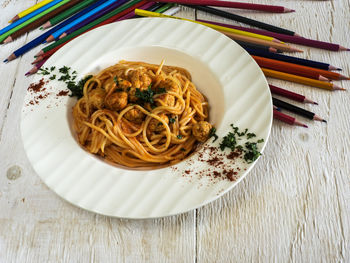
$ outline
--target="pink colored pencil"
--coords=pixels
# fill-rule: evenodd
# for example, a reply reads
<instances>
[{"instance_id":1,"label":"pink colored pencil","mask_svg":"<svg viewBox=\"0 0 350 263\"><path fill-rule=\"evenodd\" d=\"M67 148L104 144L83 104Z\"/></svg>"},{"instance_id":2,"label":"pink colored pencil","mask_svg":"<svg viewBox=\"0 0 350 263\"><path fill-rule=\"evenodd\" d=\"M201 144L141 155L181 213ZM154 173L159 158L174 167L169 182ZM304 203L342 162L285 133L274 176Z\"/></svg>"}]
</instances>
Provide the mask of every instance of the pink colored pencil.
<instances>
[{"instance_id":1,"label":"pink colored pencil","mask_svg":"<svg viewBox=\"0 0 350 263\"><path fill-rule=\"evenodd\" d=\"M213 6L220 7L236 8L241 9L255 10L260 11L276 13L282 13L292 12L296 11L282 6L266 5L260 4L256 4L237 2L224 1L212 0L157 0L157 2L173 3L191 5Z\"/></svg>"},{"instance_id":2,"label":"pink colored pencil","mask_svg":"<svg viewBox=\"0 0 350 263\"><path fill-rule=\"evenodd\" d=\"M286 42L303 45L332 51L349 51L350 49L344 47L337 44L330 43L316 40L309 39L298 36L291 36L283 34L276 33L264 30L252 28L237 26L232 25L228 24L209 21L205 20L197 19L197 21L213 24L217 25L231 28L245 31L253 33L260 34L267 36L273 37Z\"/></svg>"},{"instance_id":3,"label":"pink colored pencil","mask_svg":"<svg viewBox=\"0 0 350 263\"><path fill-rule=\"evenodd\" d=\"M298 121L293 117L283 113L275 109L273 109L273 116L274 118L291 125L296 125L301 126L307 128L308 128L308 126Z\"/></svg>"}]
</instances>

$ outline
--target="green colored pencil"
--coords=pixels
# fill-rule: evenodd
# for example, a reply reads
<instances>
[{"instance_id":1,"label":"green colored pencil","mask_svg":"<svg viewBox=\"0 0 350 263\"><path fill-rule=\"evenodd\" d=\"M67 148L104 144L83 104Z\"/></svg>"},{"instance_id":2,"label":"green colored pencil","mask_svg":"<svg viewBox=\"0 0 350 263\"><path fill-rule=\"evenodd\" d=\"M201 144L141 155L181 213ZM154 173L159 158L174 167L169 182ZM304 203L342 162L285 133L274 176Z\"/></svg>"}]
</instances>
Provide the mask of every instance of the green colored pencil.
<instances>
[{"instance_id":1,"label":"green colored pencil","mask_svg":"<svg viewBox=\"0 0 350 263\"><path fill-rule=\"evenodd\" d=\"M127 3L107 14L77 30L70 34L60 39L54 43L42 49L43 52L46 52L68 41L81 34L95 26L115 15L132 6L136 4L142 0L134 0Z\"/></svg>"},{"instance_id":2,"label":"green colored pencil","mask_svg":"<svg viewBox=\"0 0 350 263\"><path fill-rule=\"evenodd\" d=\"M165 12L166 11L175 5L172 3L168 3L163 6L155 10L154 12L161 13Z\"/></svg>"},{"instance_id":3,"label":"green colored pencil","mask_svg":"<svg viewBox=\"0 0 350 263\"><path fill-rule=\"evenodd\" d=\"M42 27L42 29L45 29L55 25L74 14L91 4L97 1L98 0L86 0L82 2L65 11L58 15L54 17L45 23Z\"/></svg>"},{"instance_id":4,"label":"green colored pencil","mask_svg":"<svg viewBox=\"0 0 350 263\"><path fill-rule=\"evenodd\" d=\"M19 25L12 29L1 35L0 36L0 43L2 42L9 36L13 33L26 26L30 24L40 18L51 12L61 6L69 2L71 0L63 0L57 4L37 15Z\"/></svg>"}]
</instances>

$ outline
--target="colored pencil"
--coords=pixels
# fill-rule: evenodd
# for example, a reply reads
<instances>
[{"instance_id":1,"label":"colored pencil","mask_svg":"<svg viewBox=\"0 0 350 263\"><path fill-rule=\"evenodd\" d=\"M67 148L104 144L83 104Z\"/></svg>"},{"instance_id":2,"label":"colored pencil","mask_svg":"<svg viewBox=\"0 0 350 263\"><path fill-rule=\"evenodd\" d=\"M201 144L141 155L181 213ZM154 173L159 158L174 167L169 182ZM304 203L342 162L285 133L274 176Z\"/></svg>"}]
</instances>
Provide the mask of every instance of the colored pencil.
<instances>
[{"instance_id":1,"label":"colored pencil","mask_svg":"<svg viewBox=\"0 0 350 263\"><path fill-rule=\"evenodd\" d=\"M110 12L123 4L129 0L119 0L107 6L101 10L97 12L86 18L79 23L69 28L60 35L59 38L63 38L64 36L68 35L82 27L92 22L102 16Z\"/></svg>"},{"instance_id":2,"label":"colored pencil","mask_svg":"<svg viewBox=\"0 0 350 263\"><path fill-rule=\"evenodd\" d=\"M33 48L42 43L54 32L73 21L82 14L86 12L86 10L85 9L71 17L63 22L34 39L12 53L4 62L10 61L24 54ZM105 1L106 0L101 0L86 8L88 10L95 7L93 6L96 5L96 6Z\"/></svg>"},{"instance_id":3,"label":"colored pencil","mask_svg":"<svg viewBox=\"0 0 350 263\"><path fill-rule=\"evenodd\" d=\"M255 44L243 41L237 40L234 41L239 44L241 47L246 48L244 47L250 48L263 50L267 52L274 52L272 53L281 52L275 48L268 46L258 45L260 44Z\"/></svg>"},{"instance_id":4,"label":"colored pencil","mask_svg":"<svg viewBox=\"0 0 350 263\"><path fill-rule=\"evenodd\" d=\"M285 109L298 115L302 116L311 120L315 120L325 122L327 121L314 113L286 102L273 97L272 100L274 105L283 109Z\"/></svg>"},{"instance_id":5,"label":"colored pencil","mask_svg":"<svg viewBox=\"0 0 350 263\"><path fill-rule=\"evenodd\" d=\"M316 69L311 67L304 66L272 59L262 57L253 55L254 60L258 63L258 65L262 67L276 70L292 74L308 77L312 78L313 75L317 79L319 75L328 79L318 79L328 81L329 79L334 80L349 80L350 78L345 76L338 73L320 69Z\"/></svg>"},{"instance_id":6,"label":"colored pencil","mask_svg":"<svg viewBox=\"0 0 350 263\"><path fill-rule=\"evenodd\" d=\"M320 88L329 90L333 91L334 90L346 90L332 83L328 82L321 81L303 77L295 75L277 71L269 69L263 68L261 68L266 77L270 77L289 81L302 84Z\"/></svg>"},{"instance_id":7,"label":"colored pencil","mask_svg":"<svg viewBox=\"0 0 350 263\"><path fill-rule=\"evenodd\" d=\"M259 50L255 50L250 48L245 48L247 52L251 55L254 55L273 59L292 63L307 66L314 68L317 68L327 70L341 70L341 69L326 63L300 58L280 54L276 54L263 51Z\"/></svg>"},{"instance_id":8,"label":"colored pencil","mask_svg":"<svg viewBox=\"0 0 350 263\"><path fill-rule=\"evenodd\" d=\"M266 5L260 4L256 4L237 2L224 1L210 0L156 0L159 2L173 3L189 5L196 5L209 6L224 7L242 9L261 11L267 12L280 13L294 12L295 10L290 9L282 6Z\"/></svg>"},{"instance_id":9,"label":"colored pencil","mask_svg":"<svg viewBox=\"0 0 350 263\"><path fill-rule=\"evenodd\" d=\"M50 50L66 43L76 37L89 30L105 24L113 22L113 19L118 19L114 17L120 17L126 14L135 8L134 6L141 6L141 5L146 3L146 1L145 0L140 4L141 0L133 0L129 2L109 13L103 16L91 23L83 27L69 35L42 49L42 50L37 53L38 56Z\"/></svg>"},{"instance_id":10,"label":"colored pencil","mask_svg":"<svg viewBox=\"0 0 350 263\"><path fill-rule=\"evenodd\" d=\"M55 0L54 2L50 3L45 6L38 9L24 17L18 20L11 24L0 30L0 35L4 34L9 31L19 26L30 19L35 17L41 13L62 1L63 0Z\"/></svg>"},{"instance_id":11,"label":"colored pencil","mask_svg":"<svg viewBox=\"0 0 350 263\"><path fill-rule=\"evenodd\" d=\"M349 51L350 49L344 47L337 44L321 41L309 39L297 36L292 36L268 31L259 29L231 25L223 23L213 22L205 20L197 19L197 21L214 24L215 25L227 27L239 30L247 31L248 32L260 34L276 38L280 40L285 42L297 44L322 49L333 51Z\"/></svg>"},{"instance_id":12,"label":"colored pencil","mask_svg":"<svg viewBox=\"0 0 350 263\"><path fill-rule=\"evenodd\" d=\"M282 88L269 84L270 89L271 93L286 97L295 101L306 103L310 103L313 104L318 105L318 103L307 98L305 96Z\"/></svg>"},{"instance_id":13,"label":"colored pencil","mask_svg":"<svg viewBox=\"0 0 350 263\"><path fill-rule=\"evenodd\" d=\"M164 4L157 4L150 2L148 2L144 0L128 8L114 16L110 18L90 29L88 30L91 30L99 26L110 23L130 18L135 15L134 14L134 9L137 8L148 8L148 10L152 10L152 9L156 8L155 11L162 11L165 9L160 7L164 6ZM59 49L67 43L74 39L75 38L73 38L51 49L46 50L45 53L42 49L38 54L37 59L31 64L34 64L45 59L47 59L52 55ZM180 8L178 7L174 7L164 12L169 12L169 14L173 14L177 12ZM53 45L56 43L52 44Z\"/></svg>"},{"instance_id":14,"label":"colored pencil","mask_svg":"<svg viewBox=\"0 0 350 263\"><path fill-rule=\"evenodd\" d=\"M38 63L30 70L26 73L25 72L25 76L28 76L36 73L44 64L47 60L44 60Z\"/></svg>"},{"instance_id":15,"label":"colored pencil","mask_svg":"<svg viewBox=\"0 0 350 263\"><path fill-rule=\"evenodd\" d=\"M57 24L67 18L76 13L80 11L89 5L99 0L85 0L87 1L82 1L82 2L63 12L52 18L42 25L41 29L46 29Z\"/></svg>"},{"instance_id":16,"label":"colored pencil","mask_svg":"<svg viewBox=\"0 0 350 263\"><path fill-rule=\"evenodd\" d=\"M295 48L285 44L268 41L260 39L232 33L228 32L220 31L222 33L234 40L236 40L248 42L254 44L256 44L265 46L272 47L284 52L303 52L302 50L298 49Z\"/></svg>"},{"instance_id":17,"label":"colored pencil","mask_svg":"<svg viewBox=\"0 0 350 263\"><path fill-rule=\"evenodd\" d=\"M8 22L14 22L25 16L26 16L32 13L36 10L48 4L54 0L43 0L43 1L38 3L23 11L22 11L19 13Z\"/></svg>"},{"instance_id":18,"label":"colored pencil","mask_svg":"<svg viewBox=\"0 0 350 263\"><path fill-rule=\"evenodd\" d=\"M296 125L301 126L307 128L308 128L308 126L298 121L293 117L283 113L275 109L273 111L273 117L276 119L291 125Z\"/></svg>"},{"instance_id":19,"label":"colored pencil","mask_svg":"<svg viewBox=\"0 0 350 263\"><path fill-rule=\"evenodd\" d=\"M297 65L294 67L295 66L290 66L290 67L283 64L287 62L280 62L276 60L272 60L261 57L252 56L260 67L266 68L283 72L296 75L305 77L322 81L330 81L329 79L317 72L310 70L306 70L300 69L298 66L300 65L292 64L290 65Z\"/></svg>"},{"instance_id":20,"label":"colored pencil","mask_svg":"<svg viewBox=\"0 0 350 263\"><path fill-rule=\"evenodd\" d=\"M69 0L64 0L49 8L37 15L28 20L12 29L8 31L0 36L0 43L2 42L10 36L10 39L14 40L13 39L18 37L18 36L28 32L29 31L37 27L43 23L47 18L48 17L54 16L56 13L58 8L62 6L68 6L65 4L69 4ZM49 5L52 3L48 4Z\"/></svg>"},{"instance_id":21,"label":"colored pencil","mask_svg":"<svg viewBox=\"0 0 350 263\"><path fill-rule=\"evenodd\" d=\"M86 19L107 7L118 1L116 0L107 0L107 1L100 5L94 9L91 10L85 14L79 17L74 21L53 33L47 40L47 42L50 42L59 38L59 36L67 30L78 24Z\"/></svg>"},{"instance_id":22,"label":"colored pencil","mask_svg":"<svg viewBox=\"0 0 350 263\"><path fill-rule=\"evenodd\" d=\"M154 11L158 13L163 13L167 10L174 6L174 4L170 3L168 3L159 8ZM138 8L141 9L146 10L144 9L146 8ZM148 11L151 11L147 9L146 9Z\"/></svg>"},{"instance_id":23,"label":"colored pencil","mask_svg":"<svg viewBox=\"0 0 350 263\"><path fill-rule=\"evenodd\" d=\"M283 34L290 35L296 35L296 33L292 31L275 26L255 20L241 16L231 13L217 9L205 6L186 5L186 6L202 11L222 17L229 19L246 24L260 28L270 31Z\"/></svg>"},{"instance_id":24,"label":"colored pencil","mask_svg":"<svg viewBox=\"0 0 350 263\"><path fill-rule=\"evenodd\" d=\"M274 42L280 42L279 40L269 37L263 36L261 35L234 29L222 27L210 24L208 24L189 19L172 16L170 16L163 14L148 11L144 10L136 9L135 12L136 15L144 16L149 17L157 17L178 19L192 22L207 26L216 30L217 30L238 35L240 35L258 39Z\"/></svg>"}]
</instances>

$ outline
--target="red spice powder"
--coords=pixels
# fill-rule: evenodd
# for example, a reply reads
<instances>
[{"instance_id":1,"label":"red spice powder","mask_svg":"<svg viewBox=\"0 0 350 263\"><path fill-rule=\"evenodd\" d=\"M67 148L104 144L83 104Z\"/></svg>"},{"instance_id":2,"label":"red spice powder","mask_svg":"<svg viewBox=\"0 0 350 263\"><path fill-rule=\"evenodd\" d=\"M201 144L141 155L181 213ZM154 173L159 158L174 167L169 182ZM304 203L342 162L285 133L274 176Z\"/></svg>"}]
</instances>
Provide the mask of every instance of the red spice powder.
<instances>
[{"instance_id":1,"label":"red spice powder","mask_svg":"<svg viewBox=\"0 0 350 263\"><path fill-rule=\"evenodd\" d=\"M46 89L42 87L45 85L45 82L43 78L37 83L31 83L27 90L30 91L35 92L33 93L37 93L45 90Z\"/></svg>"},{"instance_id":2,"label":"red spice powder","mask_svg":"<svg viewBox=\"0 0 350 263\"><path fill-rule=\"evenodd\" d=\"M68 90L64 91L65 90L61 90L58 94L55 95L58 96L67 96L69 92Z\"/></svg>"}]
</instances>

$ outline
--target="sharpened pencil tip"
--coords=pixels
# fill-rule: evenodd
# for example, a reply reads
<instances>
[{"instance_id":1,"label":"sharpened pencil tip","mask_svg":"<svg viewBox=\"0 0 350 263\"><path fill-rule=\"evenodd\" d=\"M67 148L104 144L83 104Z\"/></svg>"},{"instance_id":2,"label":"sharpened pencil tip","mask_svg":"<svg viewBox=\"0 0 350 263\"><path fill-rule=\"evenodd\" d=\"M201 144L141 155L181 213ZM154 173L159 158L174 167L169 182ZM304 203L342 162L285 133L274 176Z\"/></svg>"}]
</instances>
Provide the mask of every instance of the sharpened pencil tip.
<instances>
[{"instance_id":1,"label":"sharpened pencil tip","mask_svg":"<svg viewBox=\"0 0 350 263\"><path fill-rule=\"evenodd\" d=\"M313 102L314 105L320 105L316 102Z\"/></svg>"},{"instance_id":2,"label":"sharpened pencil tip","mask_svg":"<svg viewBox=\"0 0 350 263\"><path fill-rule=\"evenodd\" d=\"M323 119L322 122L328 123L327 122L327 121Z\"/></svg>"},{"instance_id":3,"label":"sharpened pencil tip","mask_svg":"<svg viewBox=\"0 0 350 263\"><path fill-rule=\"evenodd\" d=\"M28 72L24 74L26 75L24 76L29 76L30 74L30 72Z\"/></svg>"},{"instance_id":4,"label":"sharpened pencil tip","mask_svg":"<svg viewBox=\"0 0 350 263\"><path fill-rule=\"evenodd\" d=\"M3 61L4 63L8 62L8 59L6 59Z\"/></svg>"},{"instance_id":5,"label":"sharpened pencil tip","mask_svg":"<svg viewBox=\"0 0 350 263\"><path fill-rule=\"evenodd\" d=\"M43 29L42 25L39 29L42 30L43 30Z\"/></svg>"},{"instance_id":6,"label":"sharpened pencil tip","mask_svg":"<svg viewBox=\"0 0 350 263\"><path fill-rule=\"evenodd\" d=\"M304 124L303 123L302 127L307 128L308 128L308 126Z\"/></svg>"}]
</instances>

